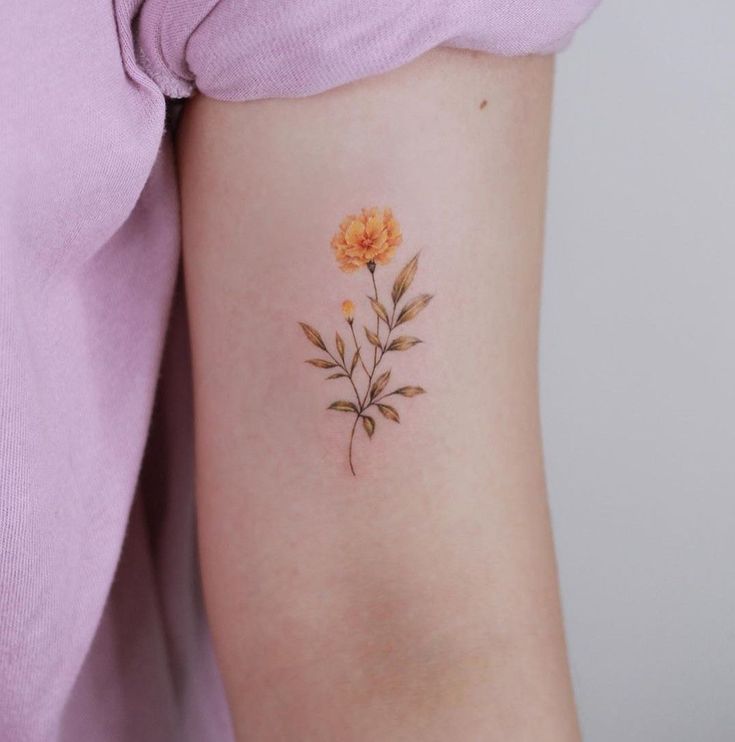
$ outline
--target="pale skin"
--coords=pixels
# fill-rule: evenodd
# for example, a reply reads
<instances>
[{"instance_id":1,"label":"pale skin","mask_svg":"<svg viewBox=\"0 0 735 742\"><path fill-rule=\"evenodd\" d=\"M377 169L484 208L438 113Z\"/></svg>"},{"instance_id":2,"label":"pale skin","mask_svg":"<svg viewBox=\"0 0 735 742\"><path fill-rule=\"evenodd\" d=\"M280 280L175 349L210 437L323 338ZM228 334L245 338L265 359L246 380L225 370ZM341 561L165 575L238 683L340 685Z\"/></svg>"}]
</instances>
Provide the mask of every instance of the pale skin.
<instances>
[{"instance_id":1,"label":"pale skin","mask_svg":"<svg viewBox=\"0 0 735 742\"><path fill-rule=\"evenodd\" d=\"M226 103L196 97L185 109L178 144L183 206L184 257L194 361L198 525L206 605L238 741L575 742L580 739L569 676L541 454L537 385L537 344L549 111L553 61L549 58L499 59L461 51L436 50L402 69L305 99ZM410 293L430 292L436 296L409 329L425 342L390 357L396 382L424 386L427 394L395 401L401 423L378 416L372 440L358 426L350 472L346 445L355 416L325 408L336 399L346 398L349 384L303 362L313 354L297 322L307 321L333 343L334 329L351 338L339 306L346 298L355 302L355 330L376 323L365 298L371 288L368 272L340 272L329 242L343 216L368 206L392 207L405 236L390 265L376 268L376 283L386 296L398 270L420 249L420 266Z\"/></svg>"}]
</instances>

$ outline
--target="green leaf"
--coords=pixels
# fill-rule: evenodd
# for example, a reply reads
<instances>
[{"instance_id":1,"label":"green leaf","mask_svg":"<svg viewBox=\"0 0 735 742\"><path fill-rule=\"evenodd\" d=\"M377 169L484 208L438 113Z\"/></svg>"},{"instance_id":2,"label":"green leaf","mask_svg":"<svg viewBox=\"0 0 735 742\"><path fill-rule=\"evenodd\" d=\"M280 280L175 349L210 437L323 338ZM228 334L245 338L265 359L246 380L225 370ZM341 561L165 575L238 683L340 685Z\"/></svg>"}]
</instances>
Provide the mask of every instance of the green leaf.
<instances>
[{"instance_id":1,"label":"green leaf","mask_svg":"<svg viewBox=\"0 0 735 742\"><path fill-rule=\"evenodd\" d=\"M376 404L383 416L392 421L398 423L400 422L399 412L393 407L389 405L381 403Z\"/></svg>"},{"instance_id":2,"label":"green leaf","mask_svg":"<svg viewBox=\"0 0 735 742\"><path fill-rule=\"evenodd\" d=\"M321 336L317 330L304 322L298 322L307 338L311 343L323 350L327 350L325 344Z\"/></svg>"},{"instance_id":3,"label":"green leaf","mask_svg":"<svg viewBox=\"0 0 735 742\"><path fill-rule=\"evenodd\" d=\"M355 352L352 359L350 369L350 375L353 372L360 358L360 348L358 347Z\"/></svg>"},{"instance_id":4,"label":"green leaf","mask_svg":"<svg viewBox=\"0 0 735 742\"><path fill-rule=\"evenodd\" d=\"M405 386L395 390L390 394L397 394L406 397L413 397L422 394L426 393L422 387L416 386Z\"/></svg>"},{"instance_id":5,"label":"green leaf","mask_svg":"<svg viewBox=\"0 0 735 742\"><path fill-rule=\"evenodd\" d=\"M401 271L397 277L394 283L391 294L394 306L395 306L405 293L411 284L416 273L418 264L418 252L406 265Z\"/></svg>"},{"instance_id":6,"label":"green leaf","mask_svg":"<svg viewBox=\"0 0 735 742\"><path fill-rule=\"evenodd\" d=\"M329 405L328 409L339 411L348 412L353 412L357 414L358 410L354 403L344 400L339 400Z\"/></svg>"},{"instance_id":7,"label":"green leaf","mask_svg":"<svg viewBox=\"0 0 735 742\"><path fill-rule=\"evenodd\" d=\"M389 324L389 317L387 312L383 304L373 298L368 296L371 305L377 316L387 324Z\"/></svg>"},{"instance_id":8,"label":"green leaf","mask_svg":"<svg viewBox=\"0 0 735 742\"><path fill-rule=\"evenodd\" d=\"M395 323L395 326L402 324L416 317L428 304L432 300L432 295L426 294L421 294L421 295L407 303L400 311Z\"/></svg>"},{"instance_id":9,"label":"green leaf","mask_svg":"<svg viewBox=\"0 0 735 742\"><path fill-rule=\"evenodd\" d=\"M365 333L369 342L373 345L377 347L383 349L378 335L367 327L364 327Z\"/></svg>"},{"instance_id":10,"label":"green leaf","mask_svg":"<svg viewBox=\"0 0 735 742\"><path fill-rule=\"evenodd\" d=\"M372 386L370 394L370 399L372 399L379 395L383 390L387 384L390 377L391 371L389 370L379 376Z\"/></svg>"},{"instance_id":11,"label":"green leaf","mask_svg":"<svg viewBox=\"0 0 735 742\"><path fill-rule=\"evenodd\" d=\"M400 336L392 340L387 349L387 351L404 351L422 342L420 339L409 336Z\"/></svg>"}]
</instances>

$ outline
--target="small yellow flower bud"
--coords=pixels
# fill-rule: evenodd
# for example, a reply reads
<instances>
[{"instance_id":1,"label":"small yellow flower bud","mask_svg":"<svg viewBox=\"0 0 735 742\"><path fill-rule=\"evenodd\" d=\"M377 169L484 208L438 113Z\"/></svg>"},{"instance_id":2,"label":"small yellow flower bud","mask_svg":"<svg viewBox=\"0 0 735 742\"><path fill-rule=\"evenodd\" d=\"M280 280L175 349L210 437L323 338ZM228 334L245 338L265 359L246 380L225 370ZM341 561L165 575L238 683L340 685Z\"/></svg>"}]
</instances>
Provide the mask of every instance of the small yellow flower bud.
<instances>
[{"instance_id":1,"label":"small yellow flower bud","mask_svg":"<svg viewBox=\"0 0 735 742\"><path fill-rule=\"evenodd\" d=\"M349 300L343 301L341 306L343 315L347 322L351 324L354 318L354 306L353 302Z\"/></svg>"}]
</instances>

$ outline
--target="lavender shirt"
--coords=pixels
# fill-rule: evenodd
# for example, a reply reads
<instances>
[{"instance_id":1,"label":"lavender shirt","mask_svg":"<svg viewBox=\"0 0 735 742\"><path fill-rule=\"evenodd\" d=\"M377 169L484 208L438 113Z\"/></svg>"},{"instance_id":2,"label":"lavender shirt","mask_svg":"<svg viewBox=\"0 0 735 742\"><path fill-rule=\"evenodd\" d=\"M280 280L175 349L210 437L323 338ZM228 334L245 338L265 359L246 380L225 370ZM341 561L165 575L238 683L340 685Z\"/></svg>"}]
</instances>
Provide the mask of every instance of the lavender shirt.
<instances>
[{"instance_id":1,"label":"lavender shirt","mask_svg":"<svg viewBox=\"0 0 735 742\"><path fill-rule=\"evenodd\" d=\"M166 129L166 97L188 97L195 89L222 100L304 96L399 66L438 44L510 55L553 52L561 49L598 0L309 0L113 0L81 3L68 0L9 0L0 25L0 742L96 741L227 742L232 736L225 701L213 657L198 583L192 491L191 409L185 315L176 282L179 259L178 203L170 136Z\"/></svg>"}]
</instances>

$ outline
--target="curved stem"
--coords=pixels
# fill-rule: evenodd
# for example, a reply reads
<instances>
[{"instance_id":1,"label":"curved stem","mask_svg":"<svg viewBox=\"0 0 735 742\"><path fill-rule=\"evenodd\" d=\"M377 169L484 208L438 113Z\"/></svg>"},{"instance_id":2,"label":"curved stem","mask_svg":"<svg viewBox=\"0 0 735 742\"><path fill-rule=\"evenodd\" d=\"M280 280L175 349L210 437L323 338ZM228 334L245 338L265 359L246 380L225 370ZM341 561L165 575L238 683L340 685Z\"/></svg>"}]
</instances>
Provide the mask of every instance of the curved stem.
<instances>
[{"instance_id":1,"label":"curved stem","mask_svg":"<svg viewBox=\"0 0 735 742\"><path fill-rule=\"evenodd\" d=\"M387 324L388 328L388 333L384 342L381 348L381 354L377 361L378 365L381 362L382 358L385 354L389 343L390 336L394 327L395 316L396 308L396 304L394 304L389 323Z\"/></svg>"},{"instance_id":2,"label":"curved stem","mask_svg":"<svg viewBox=\"0 0 735 742\"><path fill-rule=\"evenodd\" d=\"M364 409L368 399L373 377L380 360L377 355L378 351L377 345L374 349L373 367L368 376L368 382L364 397L360 405L361 408ZM375 300L379 302L377 287L373 271L371 272L371 276L374 289ZM376 333L379 338L380 320L378 316L376 322ZM384 352L381 344L381 360Z\"/></svg>"},{"instance_id":3,"label":"curved stem","mask_svg":"<svg viewBox=\"0 0 735 742\"><path fill-rule=\"evenodd\" d=\"M329 350L325 348L325 351L334 362L341 368L345 370L346 370L345 366L344 365L341 361L341 360L334 356Z\"/></svg>"},{"instance_id":4,"label":"curved stem","mask_svg":"<svg viewBox=\"0 0 735 742\"><path fill-rule=\"evenodd\" d=\"M352 336L355 346L355 348L358 353L358 357L361 365L366 375L368 376L370 375L364 362L361 355L360 350L354 329L354 323L349 323Z\"/></svg>"},{"instance_id":5,"label":"curved stem","mask_svg":"<svg viewBox=\"0 0 735 742\"><path fill-rule=\"evenodd\" d=\"M371 271L371 275L374 291L374 298L377 303L379 301L377 288L374 271ZM379 340L380 336L380 317L376 315L376 334ZM373 372L374 373L375 368L377 365L377 350L378 352L377 345L374 349Z\"/></svg>"},{"instance_id":6,"label":"curved stem","mask_svg":"<svg viewBox=\"0 0 735 742\"><path fill-rule=\"evenodd\" d=\"M376 404L387 397L395 395L397 393L394 391L391 392L383 394L371 401L371 402L365 409L370 406Z\"/></svg>"},{"instance_id":7,"label":"curved stem","mask_svg":"<svg viewBox=\"0 0 735 742\"><path fill-rule=\"evenodd\" d=\"M358 390L352 378L351 374L348 373L348 377L353 389L356 396L356 400L358 405L361 405L360 395Z\"/></svg>"},{"instance_id":8,"label":"curved stem","mask_svg":"<svg viewBox=\"0 0 735 742\"><path fill-rule=\"evenodd\" d=\"M357 424L360 418L359 412L355 417L355 421L353 424L350 435L348 453L348 460L351 472L353 476L357 476L353 465L352 456L353 444L354 436Z\"/></svg>"},{"instance_id":9,"label":"curved stem","mask_svg":"<svg viewBox=\"0 0 735 742\"><path fill-rule=\"evenodd\" d=\"M356 400L359 406L362 406L361 398L357 388L352 377L352 373L348 370L345 363L343 363L337 358L326 348L326 352L335 363L346 373L349 380L352 386L356 396Z\"/></svg>"}]
</instances>

